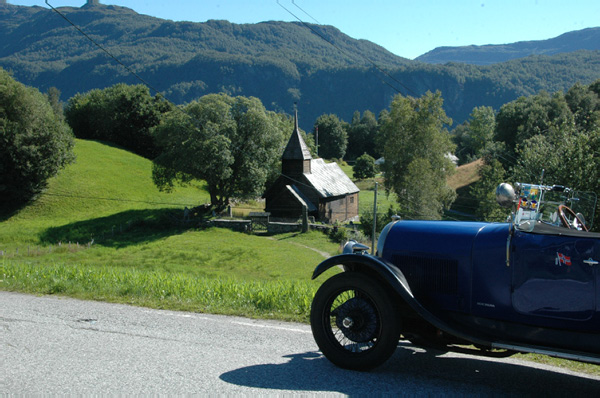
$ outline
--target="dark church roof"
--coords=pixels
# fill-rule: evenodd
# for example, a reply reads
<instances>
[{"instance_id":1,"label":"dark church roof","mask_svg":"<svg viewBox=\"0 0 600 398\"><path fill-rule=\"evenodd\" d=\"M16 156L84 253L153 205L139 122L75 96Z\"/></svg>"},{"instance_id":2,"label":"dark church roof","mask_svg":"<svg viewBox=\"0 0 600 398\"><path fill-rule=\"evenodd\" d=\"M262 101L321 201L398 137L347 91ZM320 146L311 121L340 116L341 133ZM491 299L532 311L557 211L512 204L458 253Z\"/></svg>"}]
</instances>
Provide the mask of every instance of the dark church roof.
<instances>
[{"instance_id":1,"label":"dark church roof","mask_svg":"<svg viewBox=\"0 0 600 398\"><path fill-rule=\"evenodd\" d=\"M291 137L283 153L282 160L307 160L312 159L310 152L305 142L302 138L299 131L298 125L298 121L297 110L295 116L295 126Z\"/></svg>"},{"instance_id":2,"label":"dark church roof","mask_svg":"<svg viewBox=\"0 0 600 398\"><path fill-rule=\"evenodd\" d=\"M292 195L301 205L306 206L308 212L313 212L318 210L316 206L308 199L296 185L286 185L286 187L285 187Z\"/></svg>"}]
</instances>

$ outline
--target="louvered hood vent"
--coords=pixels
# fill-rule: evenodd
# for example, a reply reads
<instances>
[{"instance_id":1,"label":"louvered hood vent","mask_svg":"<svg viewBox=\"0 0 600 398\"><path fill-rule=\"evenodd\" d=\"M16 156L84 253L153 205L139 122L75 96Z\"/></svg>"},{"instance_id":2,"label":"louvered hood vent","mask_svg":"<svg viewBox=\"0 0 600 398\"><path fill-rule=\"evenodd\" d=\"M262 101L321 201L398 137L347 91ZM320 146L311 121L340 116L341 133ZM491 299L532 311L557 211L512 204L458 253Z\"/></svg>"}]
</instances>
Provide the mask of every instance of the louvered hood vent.
<instances>
[{"instance_id":1,"label":"louvered hood vent","mask_svg":"<svg viewBox=\"0 0 600 398\"><path fill-rule=\"evenodd\" d=\"M453 294L458 294L457 288L458 262L455 260L441 259L421 256L393 255L392 260L393 264L400 268L406 278L414 295L418 298L426 296L432 293Z\"/></svg>"}]
</instances>

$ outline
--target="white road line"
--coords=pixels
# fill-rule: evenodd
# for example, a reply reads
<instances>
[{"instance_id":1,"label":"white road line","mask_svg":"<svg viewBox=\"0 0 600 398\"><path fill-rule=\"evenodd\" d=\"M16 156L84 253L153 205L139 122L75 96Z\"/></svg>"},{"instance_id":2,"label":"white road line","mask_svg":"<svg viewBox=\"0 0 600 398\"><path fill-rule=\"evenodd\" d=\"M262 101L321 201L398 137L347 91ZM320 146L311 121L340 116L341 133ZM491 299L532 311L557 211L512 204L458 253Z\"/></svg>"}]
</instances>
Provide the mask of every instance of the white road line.
<instances>
[{"instance_id":1,"label":"white road line","mask_svg":"<svg viewBox=\"0 0 600 398\"><path fill-rule=\"evenodd\" d=\"M295 332L307 334L313 333L309 330L306 330L290 327L260 324L256 323L227 320L224 322L230 322L228 323L244 326L248 326L262 328ZM190 318L209 321L218 322L223 322L223 319L208 317L199 315L189 314L185 314L171 313L165 312L164 315L169 316L175 317ZM148 310L143 312L150 313L154 311Z\"/></svg>"},{"instance_id":2,"label":"white road line","mask_svg":"<svg viewBox=\"0 0 600 398\"><path fill-rule=\"evenodd\" d=\"M298 329L289 327L285 327L269 325L264 325L245 322L233 321L231 323L240 325L244 326L248 326L271 329L288 331L302 333L309 334L313 333L311 331L307 330Z\"/></svg>"}]
</instances>

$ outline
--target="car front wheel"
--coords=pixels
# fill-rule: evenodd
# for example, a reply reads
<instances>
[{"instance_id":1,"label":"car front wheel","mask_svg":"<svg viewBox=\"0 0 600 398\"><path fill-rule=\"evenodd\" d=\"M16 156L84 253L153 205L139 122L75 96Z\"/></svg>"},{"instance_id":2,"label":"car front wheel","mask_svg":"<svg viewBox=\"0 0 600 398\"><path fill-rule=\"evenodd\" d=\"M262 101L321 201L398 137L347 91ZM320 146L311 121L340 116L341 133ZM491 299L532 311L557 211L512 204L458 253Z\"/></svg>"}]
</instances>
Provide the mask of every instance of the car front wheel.
<instances>
[{"instance_id":1,"label":"car front wheel","mask_svg":"<svg viewBox=\"0 0 600 398\"><path fill-rule=\"evenodd\" d=\"M336 365L343 368L358 370L367 370L380 365L388 359L396 349L400 334L400 324L393 297L384 286L366 275L354 272L344 272L329 279L318 289L313 301L311 311L311 328L316 342L323 354Z\"/></svg>"}]
</instances>

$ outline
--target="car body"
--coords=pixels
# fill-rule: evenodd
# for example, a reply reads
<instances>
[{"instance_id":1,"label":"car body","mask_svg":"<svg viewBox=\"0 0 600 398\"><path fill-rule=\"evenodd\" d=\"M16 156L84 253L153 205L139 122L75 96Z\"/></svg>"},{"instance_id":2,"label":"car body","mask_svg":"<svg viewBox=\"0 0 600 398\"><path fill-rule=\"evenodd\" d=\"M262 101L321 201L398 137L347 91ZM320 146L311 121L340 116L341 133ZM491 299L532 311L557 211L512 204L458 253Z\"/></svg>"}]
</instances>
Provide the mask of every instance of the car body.
<instances>
[{"instance_id":1,"label":"car body","mask_svg":"<svg viewBox=\"0 0 600 398\"><path fill-rule=\"evenodd\" d=\"M315 296L311 312L311 324L314 337L322 352L336 365L346 368L364 370L380 365L393 353L401 336L418 345L441 348L459 344L475 345L483 352L535 352L600 364L600 233L585 231L593 218L595 195L578 193L563 187L525 184L518 184L518 195L506 184L497 190L498 202L514 206L510 221L504 223L400 220L387 224L379 239L376 255L368 254L365 246L352 242L347 243L343 254L325 260L314 270L313 279L335 265L345 269L324 283ZM587 225L585 215L570 208L588 210Z\"/></svg>"}]
</instances>

